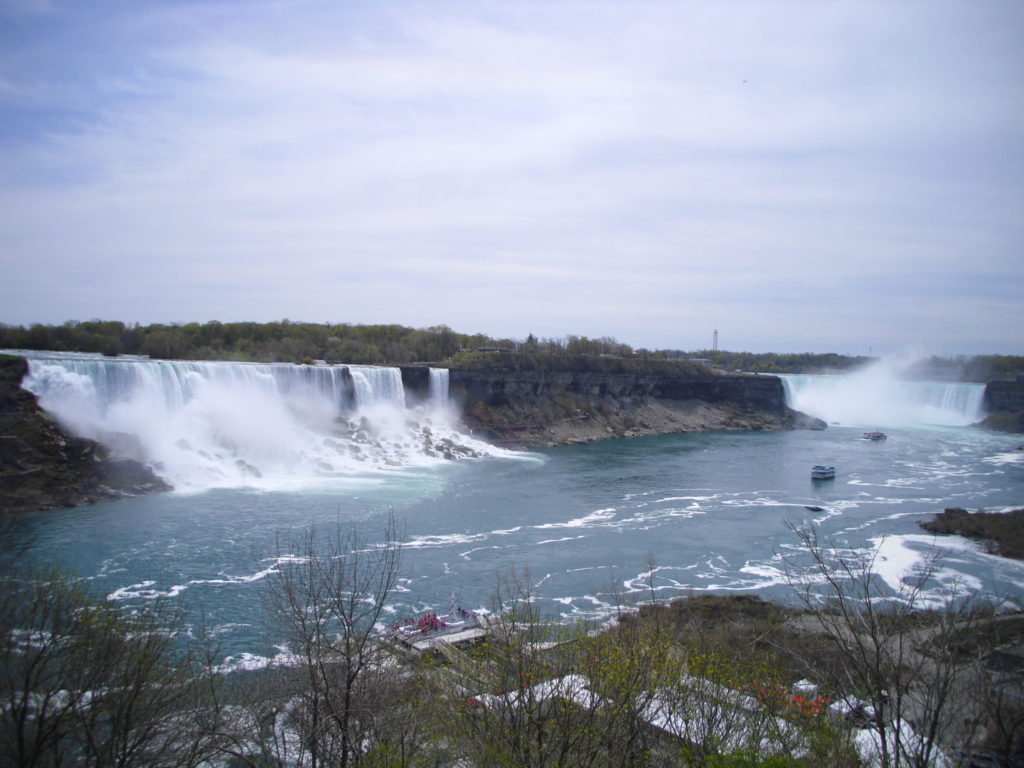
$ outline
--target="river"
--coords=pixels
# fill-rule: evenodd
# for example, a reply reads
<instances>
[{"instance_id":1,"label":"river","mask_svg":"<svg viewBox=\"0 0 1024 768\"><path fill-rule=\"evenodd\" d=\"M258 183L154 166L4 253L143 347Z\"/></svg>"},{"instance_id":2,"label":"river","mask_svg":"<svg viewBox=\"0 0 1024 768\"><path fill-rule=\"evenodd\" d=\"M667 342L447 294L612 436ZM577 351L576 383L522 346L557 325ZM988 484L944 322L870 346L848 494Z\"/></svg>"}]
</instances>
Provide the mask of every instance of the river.
<instances>
[{"instance_id":1,"label":"river","mask_svg":"<svg viewBox=\"0 0 1024 768\"><path fill-rule=\"evenodd\" d=\"M695 433L617 440L524 453L491 448L458 431L449 406L436 390L425 403L402 406L392 376L357 370L367 386L334 392L327 373L302 372L306 385L282 385L298 368L231 364L161 364L141 360L113 362L82 356L33 358L26 386L40 395L40 403L84 434L117 436L178 486L177 492L21 517L13 536L33 540L36 556L63 563L108 599L130 607L161 596L187 605L193 626L203 614L229 665L259 665L281 653L260 619L260 591L289 541L308 527L355 526L376 544L391 513L403 531L402 576L390 609L397 616L446 607L453 592L465 607L487 607L499 576L520 573L546 612L565 617L606 618L620 599L665 599L706 591L751 591L784 598L787 573L806 564L792 526L815 525L823 538L855 553L875 553L879 577L892 588L936 546L942 551L942 566L924 592L936 600L954 581L979 594L1024 596L1024 564L985 554L981 546L956 537L935 539L917 525L948 506L997 511L1024 506L1024 439L969 428L979 417L980 385L906 383L890 370L836 377L791 377L785 382L792 405L830 422L825 431ZM812 464L835 465L835 480L811 481ZM448 461L436 448L445 438L466 449ZM885 430L889 439L877 443L861 438L866 430ZM164 376L186 383L169 397Z\"/></svg>"}]
</instances>

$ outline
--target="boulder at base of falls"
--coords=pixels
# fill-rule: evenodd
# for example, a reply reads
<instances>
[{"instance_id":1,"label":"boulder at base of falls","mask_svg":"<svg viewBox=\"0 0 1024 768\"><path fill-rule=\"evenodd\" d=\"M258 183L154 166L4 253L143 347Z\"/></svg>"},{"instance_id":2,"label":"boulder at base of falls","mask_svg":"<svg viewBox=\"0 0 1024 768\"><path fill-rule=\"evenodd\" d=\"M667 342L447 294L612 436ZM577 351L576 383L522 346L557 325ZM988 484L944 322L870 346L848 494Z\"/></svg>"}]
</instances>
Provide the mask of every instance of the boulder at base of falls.
<instances>
[{"instance_id":1,"label":"boulder at base of falls","mask_svg":"<svg viewBox=\"0 0 1024 768\"><path fill-rule=\"evenodd\" d=\"M35 396L21 388L20 384L29 367L23 358L0 356L0 514L15 513L79 506L100 501L169 490L170 486L139 461L111 459L108 449L95 441L72 436L38 406Z\"/></svg>"}]
</instances>

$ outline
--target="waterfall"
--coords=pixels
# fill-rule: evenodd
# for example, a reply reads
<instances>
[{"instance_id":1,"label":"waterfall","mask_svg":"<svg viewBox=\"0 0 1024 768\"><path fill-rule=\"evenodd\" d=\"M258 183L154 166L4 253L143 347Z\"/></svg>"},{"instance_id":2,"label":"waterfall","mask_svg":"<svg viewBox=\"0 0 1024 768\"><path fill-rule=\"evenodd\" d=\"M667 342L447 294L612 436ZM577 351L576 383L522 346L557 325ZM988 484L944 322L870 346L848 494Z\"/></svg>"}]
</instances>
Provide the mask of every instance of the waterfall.
<instances>
[{"instance_id":1,"label":"waterfall","mask_svg":"<svg viewBox=\"0 0 1024 768\"><path fill-rule=\"evenodd\" d=\"M901 377L906 363L882 361L877 364L848 374L836 375L782 375L788 406L829 422L873 428L924 425L964 426L977 422L984 416L982 406L984 384L909 380Z\"/></svg>"},{"instance_id":2,"label":"waterfall","mask_svg":"<svg viewBox=\"0 0 1024 768\"><path fill-rule=\"evenodd\" d=\"M41 397L53 395L57 389L80 386L83 394L87 391L96 409L103 414L114 404L142 393L167 409L178 410L194 399L202 388L212 384L226 388L250 389L282 396L319 396L335 404L339 413L358 402L347 379L345 367L274 364L261 364L108 358L80 355L29 359L30 372L26 387Z\"/></svg>"},{"instance_id":3,"label":"waterfall","mask_svg":"<svg viewBox=\"0 0 1024 768\"><path fill-rule=\"evenodd\" d=\"M287 489L372 471L390 471L495 452L490 447L461 433L449 413L433 406L442 403L431 372L431 403L407 410L400 369L391 367L346 365L335 366L151 360L143 358L106 358L94 355L14 351L29 360L29 372L21 386L38 396L40 405L73 432L109 445L117 455L143 460L179 490L248 486L266 489Z\"/></svg>"},{"instance_id":4,"label":"waterfall","mask_svg":"<svg viewBox=\"0 0 1024 768\"><path fill-rule=\"evenodd\" d=\"M450 373L448 369L444 368L429 368L429 389L428 393L430 403L436 407L447 407L449 400L449 383Z\"/></svg>"},{"instance_id":5,"label":"waterfall","mask_svg":"<svg viewBox=\"0 0 1024 768\"><path fill-rule=\"evenodd\" d=\"M380 403L387 404L400 409L405 407L405 394L399 368L369 366L347 366L354 384L356 405L362 409Z\"/></svg>"}]
</instances>

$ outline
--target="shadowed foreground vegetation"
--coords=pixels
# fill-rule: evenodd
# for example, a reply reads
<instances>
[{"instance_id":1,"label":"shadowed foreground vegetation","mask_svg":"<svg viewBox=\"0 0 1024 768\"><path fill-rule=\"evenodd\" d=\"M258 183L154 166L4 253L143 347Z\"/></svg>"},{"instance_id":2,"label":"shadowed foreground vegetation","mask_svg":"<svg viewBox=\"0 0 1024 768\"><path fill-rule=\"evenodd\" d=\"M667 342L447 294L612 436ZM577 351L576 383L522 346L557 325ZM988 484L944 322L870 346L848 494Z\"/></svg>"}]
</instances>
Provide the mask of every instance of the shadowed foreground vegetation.
<instances>
[{"instance_id":1,"label":"shadowed foreground vegetation","mask_svg":"<svg viewBox=\"0 0 1024 768\"><path fill-rule=\"evenodd\" d=\"M321 359L331 363L372 364L396 364L449 361L463 350L479 350L476 354L451 363L465 367L494 365L482 350L563 358L563 362L511 362L506 357L502 364L547 369L579 356L681 360L687 356L708 359L718 368L769 373L800 373L849 370L872 362L874 358L833 354L754 353L713 350L694 351L635 349L610 337L594 338L572 335L559 339L539 339L530 334L523 340L493 338L482 334L459 333L443 325L422 329L393 325L365 325L293 322L286 319L271 323L221 322L140 325L107 320L69 321L61 325L0 325L0 348L143 355L155 358L303 363ZM914 377L983 382L1013 376L1024 369L1024 357L993 355L946 358L933 357L920 361L911 373Z\"/></svg>"},{"instance_id":2,"label":"shadowed foreground vegetation","mask_svg":"<svg viewBox=\"0 0 1024 768\"><path fill-rule=\"evenodd\" d=\"M796 606L787 608L749 596L706 596L660 604L654 581L646 604L599 631L585 624L550 623L538 610L528 576L498 579L489 637L477 646L416 657L387 643L377 631L400 572L400 537L391 519L377 547L354 530L310 531L278 544L278 570L263 587L266 616L290 654L288 663L249 673L220 673L204 640L182 636L182 616L164 604L125 613L55 570L32 570L21 553L7 554L0 575L0 764L15 766L283 766L442 767L502 766L738 768L1017 765L1024 754L1024 701L1019 672L992 671L990 660L1023 643L1020 614L999 613L951 589L944 611L919 610L937 562L929 562L890 602L878 602L871 558L854 559L818 542L813 531L796 531L810 558L810 569L790 579Z\"/></svg>"}]
</instances>

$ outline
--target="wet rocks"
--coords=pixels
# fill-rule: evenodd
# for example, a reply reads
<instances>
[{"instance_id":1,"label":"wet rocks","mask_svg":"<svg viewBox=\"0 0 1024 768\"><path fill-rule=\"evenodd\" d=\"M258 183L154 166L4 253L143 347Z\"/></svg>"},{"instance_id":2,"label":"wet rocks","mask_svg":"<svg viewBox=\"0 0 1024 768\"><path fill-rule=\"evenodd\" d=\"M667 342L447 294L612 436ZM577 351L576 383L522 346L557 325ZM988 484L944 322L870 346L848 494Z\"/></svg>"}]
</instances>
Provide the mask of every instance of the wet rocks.
<instances>
[{"instance_id":1,"label":"wet rocks","mask_svg":"<svg viewBox=\"0 0 1024 768\"><path fill-rule=\"evenodd\" d=\"M16 513L78 506L95 502L169 490L170 486L139 461L111 458L108 449L94 441L72 436L39 408L35 396L21 389L20 384L27 370L27 363L22 358L0 357L0 513Z\"/></svg>"}]
</instances>

